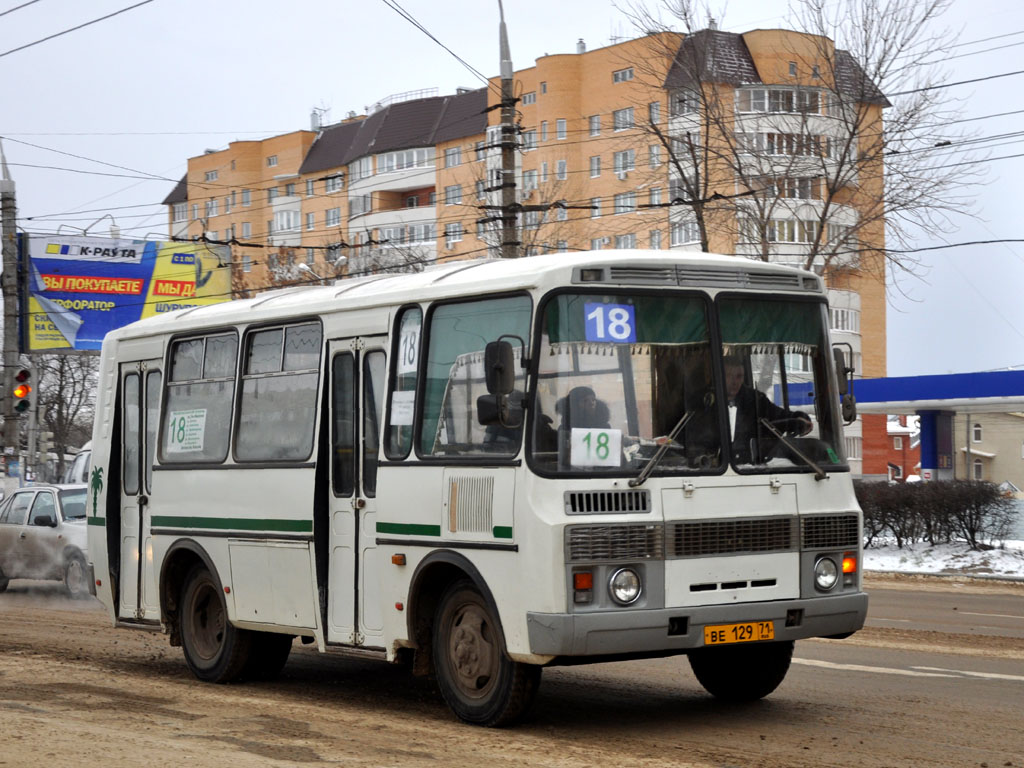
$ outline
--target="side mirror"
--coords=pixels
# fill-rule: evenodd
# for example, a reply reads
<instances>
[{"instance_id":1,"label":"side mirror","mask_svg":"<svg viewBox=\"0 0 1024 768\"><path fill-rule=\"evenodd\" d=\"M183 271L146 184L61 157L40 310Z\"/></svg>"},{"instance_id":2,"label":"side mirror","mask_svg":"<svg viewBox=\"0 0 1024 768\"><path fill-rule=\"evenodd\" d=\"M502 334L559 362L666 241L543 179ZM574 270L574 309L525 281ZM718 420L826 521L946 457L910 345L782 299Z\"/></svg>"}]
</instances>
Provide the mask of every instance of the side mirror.
<instances>
[{"instance_id":1,"label":"side mirror","mask_svg":"<svg viewBox=\"0 0 1024 768\"><path fill-rule=\"evenodd\" d=\"M513 391L515 380L515 362L512 344L500 339L486 344L484 357L485 377L487 390L492 395L508 395Z\"/></svg>"},{"instance_id":2,"label":"side mirror","mask_svg":"<svg viewBox=\"0 0 1024 768\"><path fill-rule=\"evenodd\" d=\"M477 418L479 423L486 426L497 425L517 430L523 423L524 417L524 410L523 399L521 393L517 395L490 394L477 397Z\"/></svg>"},{"instance_id":3,"label":"side mirror","mask_svg":"<svg viewBox=\"0 0 1024 768\"><path fill-rule=\"evenodd\" d=\"M833 354L839 395L844 397L850 390L850 380L853 370L847 367L844 353L842 349L838 347L833 347Z\"/></svg>"},{"instance_id":4,"label":"side mirror","mask_svg":"<svg viewBox=\"0 0 1024 768\"><path fill-rule=\"evenodd\" d=\"M56 521L51 515L40 515L33 519L33 525L41 527L56 527Z\"/></svg>"},{"instance_id":5,"label":"side mirror","mask_svg":"<svg viewBox=\"0 0 1024 768\"><path fill-rule=\"evenodd\" d=\"M852 392L848 392L842 395L841 404L842 416L845 424L849 425L855 421L857 415L856 408L856 400Z\"/></svg>"}]
</instances>

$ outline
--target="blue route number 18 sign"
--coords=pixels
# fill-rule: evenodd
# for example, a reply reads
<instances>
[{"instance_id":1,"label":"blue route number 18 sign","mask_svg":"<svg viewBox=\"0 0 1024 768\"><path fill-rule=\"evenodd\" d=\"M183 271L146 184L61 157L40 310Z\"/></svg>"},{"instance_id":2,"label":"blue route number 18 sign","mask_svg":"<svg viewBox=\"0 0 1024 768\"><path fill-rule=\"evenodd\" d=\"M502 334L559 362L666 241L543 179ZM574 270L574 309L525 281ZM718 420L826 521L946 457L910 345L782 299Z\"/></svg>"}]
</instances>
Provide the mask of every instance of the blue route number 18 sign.
<instances>
[{"instance_id":1,"label":"blue route number 18 sign","mask_svg":"<svg viewBox=\"0 0 1024 768\"><path fill-rule=\"evenodd\" d=\"M636 341L635 307L631 305L596 303L585 303L584 307L585 319L585 340L592 342L608 342L631 343Z\"/></svg>"}]
</instances>

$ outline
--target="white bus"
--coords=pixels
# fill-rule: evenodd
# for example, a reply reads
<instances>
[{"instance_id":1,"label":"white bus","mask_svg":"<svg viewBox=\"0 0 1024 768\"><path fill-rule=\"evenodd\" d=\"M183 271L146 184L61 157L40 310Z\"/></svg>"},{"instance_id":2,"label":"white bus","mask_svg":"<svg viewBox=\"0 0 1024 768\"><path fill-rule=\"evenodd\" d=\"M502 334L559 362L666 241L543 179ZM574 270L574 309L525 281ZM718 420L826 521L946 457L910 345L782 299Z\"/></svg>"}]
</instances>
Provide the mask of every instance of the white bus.
<instances>
[{"instance_id":1,"label":"white bus","mask_svg":"<svg viewBox=\"0 0 1024 768\"><path fill-rule=\"evenodd\" d=\"M623 250L447 263L417 274L369 276L326 286L289 288L215 306L176 311L110 332L102 352L90 479L89 552L98 594L116 627L163 628L197 677L212 682L273 677L284 667L294 638L331 652L409 663L415 674L434 674L445 700L460 719L487 726L512 722L529 707L545 666L686 654L698 681L714 696L739 701L765 697L784 679L797 638L847 636L862 627L868 603L861 587L861 519L843 449L841 410L852 411L843 356L830 349L824 284L814 273L731 257Z\"/></svg>"}]
</instances>

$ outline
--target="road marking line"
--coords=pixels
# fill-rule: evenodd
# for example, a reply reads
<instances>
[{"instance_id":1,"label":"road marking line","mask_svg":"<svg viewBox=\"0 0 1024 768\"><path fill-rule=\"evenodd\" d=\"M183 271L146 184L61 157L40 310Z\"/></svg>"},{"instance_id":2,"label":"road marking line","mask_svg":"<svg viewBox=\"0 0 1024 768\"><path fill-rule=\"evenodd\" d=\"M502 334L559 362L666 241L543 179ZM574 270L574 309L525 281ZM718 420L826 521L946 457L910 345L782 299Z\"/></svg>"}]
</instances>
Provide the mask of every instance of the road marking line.
<instances>
[{"instance_id":1,"label":"road marking line","mask_svg":"<svg viewBox=\"0 0 1024 768\"><path fill-rule=\"evenodd\" d=\"M848 671L868 672L901 676L922 677L933 677L956 678L957 674L952 674L933 672L927 672L904 669L886 668L852 664L841 664L818 660L793 658L792 663L809 666Z\"/></svg>"},{"instance_id":2,"label":"road marking line","mask_svg":"<svg viewBox=\"0 0 1024 768\"><path fill-rule=\"evenodd\" d=\"M962 675L981 678L1020 681L1024 681L1024 676L995 673L976 672L963 670L948 670L940 668L921 666L916 666L911 669L944 672L953 672Z\"/></svg>"},{"instance_id":3,"label":"road marking line","mask_svg":"<svg viewBox=\"0 0 1024 768\"><path fill-rule=\"evenodd\" d=\"M963 615L967 615L991 617L996 617L1016 619L1024 619L1024 616L1014 615L983 613L960 611L957 612Z\"/></svg>"},{"instance_id":4,"label":"road marking line","mask_svg":"<svg viewBox=\"0 0 1024 768\"><path fill-rule=\"evenodd\" d=\"M902 619L898 619L878 618L873 617L868 619L871 621L896 622L903 623L911 623L911 620Z\"/></svg>"}]
</instances>

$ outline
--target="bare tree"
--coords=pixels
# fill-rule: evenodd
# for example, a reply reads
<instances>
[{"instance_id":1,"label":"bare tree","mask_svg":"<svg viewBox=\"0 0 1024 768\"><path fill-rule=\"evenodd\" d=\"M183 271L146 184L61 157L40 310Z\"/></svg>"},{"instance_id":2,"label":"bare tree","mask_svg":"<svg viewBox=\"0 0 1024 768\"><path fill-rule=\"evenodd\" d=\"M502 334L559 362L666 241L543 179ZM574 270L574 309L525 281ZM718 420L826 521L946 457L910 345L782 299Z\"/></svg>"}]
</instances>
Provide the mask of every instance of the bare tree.
<instances>
[{"instance_id":1,"label":"bare tree","mask_svg":"<svg viewBox=\"0 0 1024 768\"><path fill-rule=\"evenodd\" d=\"M772 257L835 274L847 268L868 269L886 266L912 272L917 262L902 251L920 231L949 231L957 214L969 212L968 188L978 177L948 162L948 147L962 138L946 132L956 107L940 87L942 76L929 63L954 40L935 25L950 0L793 0L794 32L757 31L742 37L710 28L695 30L700 12L691 0L665 0L660 3L633 3L625 10L640 30L669 30L665 17L688 32L675 52L667 50L668 36L650 35L652 54L638 64L654 85L662 66L644 63L672 60L664 85L670 91L668 116L651 115L639 126L663 147L672 171L669 203L683 210L703 250L723 250L766 260ZM755 47L764 75L756 69L749 45ZM900 247L886 249L886 235Z\"/></svg>"},{"instance_id":2,"label":"bare tree","mask_svg":"<svg viewBox=\"0 0 1024 768\"><path fill-rule=\"evenodd\" d=\"M58 457L58 473L64 473L64 456L70 448L79 447L91 439L99 356L94 354L51 354L34 356L33 363L38 376L37 395L38 418L39 428L53 433L53 449Z\"/></svg>"}]
</instances>

